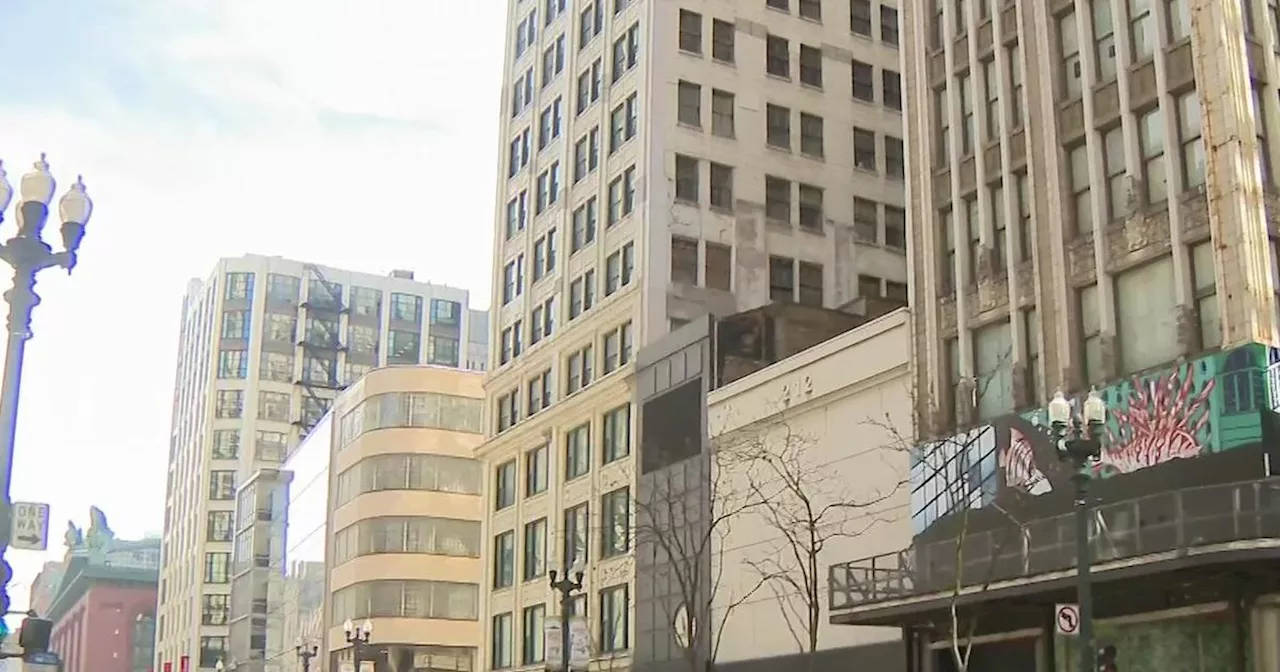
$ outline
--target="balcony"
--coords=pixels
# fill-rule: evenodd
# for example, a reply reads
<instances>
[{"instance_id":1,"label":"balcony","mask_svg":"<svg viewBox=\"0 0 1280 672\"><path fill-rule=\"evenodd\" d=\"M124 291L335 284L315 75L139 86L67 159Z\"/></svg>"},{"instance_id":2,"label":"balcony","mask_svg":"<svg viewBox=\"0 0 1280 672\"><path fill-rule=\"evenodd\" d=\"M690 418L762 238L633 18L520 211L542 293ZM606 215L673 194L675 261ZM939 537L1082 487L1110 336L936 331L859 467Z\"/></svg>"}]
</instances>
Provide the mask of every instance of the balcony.
<instances>
[{"instance_id":1,"label":"balcony","mask_svg":"<svg viewBox=\"0 0 1280 672\"><path fill-rule=\"evenodd\" d=\"M953 600L968 604L998 597L1001 591L1016 587L1065 580L1075 575L1076 548L1073 515L1069 513L962 536L948 540L918 545L896 552L830 566L829 571L829 609L833 623L888 624L889 612L920 611L944 607ZM1096 581L1161 571L1161 564L1186 566L1280 557L1280 476L1257 480L1169 491L1097 507L1094 513L1093 570Z\"/></svg>"}]
</instances>

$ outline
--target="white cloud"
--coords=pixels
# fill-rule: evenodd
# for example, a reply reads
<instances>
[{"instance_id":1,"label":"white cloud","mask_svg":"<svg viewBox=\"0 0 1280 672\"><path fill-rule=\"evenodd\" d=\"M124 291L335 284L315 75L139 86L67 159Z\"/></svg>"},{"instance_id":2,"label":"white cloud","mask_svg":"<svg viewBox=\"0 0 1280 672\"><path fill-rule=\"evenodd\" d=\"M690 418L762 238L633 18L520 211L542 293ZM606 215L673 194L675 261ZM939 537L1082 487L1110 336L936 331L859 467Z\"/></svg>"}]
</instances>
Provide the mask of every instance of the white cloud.
<instances>
[{"instance_id":1,"label":"white cloud","mask_svg":"<svg viewBox=\"0 0 1280 672\"><path fill-rule=\"evenodd\" d=\"M21 63L31 76L7 87L0 101L0 154L14 184L42 151L65 186L81 172L97 205L75 277L41 277L42 296L28 358L14 484L14 496L53 502L55 520L85 519L89 504L99 504L125 536L160 527L179 301L188 277L205 275L217 257L258 251L383 273L393 268L413 268L421 278L470 288L476 305L488 305L499 80L505 30L502 3L393 0L223 0L101 0L104 13L116 12L109 30L87 26L45 62L28 58L37 39L0 48L8 63ZM76 0L43 0L0 6L7 36L90 20ZM14 560L24 581L39 567L34 556Z\"/></svg>"}]
</instances>

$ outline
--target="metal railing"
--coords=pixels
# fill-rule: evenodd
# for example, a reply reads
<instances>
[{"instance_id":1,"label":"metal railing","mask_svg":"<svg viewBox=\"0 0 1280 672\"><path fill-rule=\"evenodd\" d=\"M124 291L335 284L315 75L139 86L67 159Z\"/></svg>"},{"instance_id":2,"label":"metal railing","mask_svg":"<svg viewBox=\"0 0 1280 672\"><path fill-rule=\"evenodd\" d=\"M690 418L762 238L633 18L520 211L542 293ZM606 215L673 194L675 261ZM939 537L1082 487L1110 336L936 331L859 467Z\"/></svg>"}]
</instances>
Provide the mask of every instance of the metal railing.
<instances>
[{"instance_id":1,"label":"metal railing","mask_svg":"<svg viewBox=\"0 0 1280 672\"><path fill-rule=\"evenodd\" d=\"M907 549L830 566L829 571L829 609L833 611L918 595L955 591L957 586L972 587L1075 568L1076 562L1075 534L1071 511L1061 515L964 535L963 549L956 538L913 546ZM1094 514L1094 534L1091 545L1095 565L1157 553L1185 553L1193 548L1246 540L1280 539L1280 477L1245 482L1183 489L1096 507Z\"/></svg>"}]
</instances>

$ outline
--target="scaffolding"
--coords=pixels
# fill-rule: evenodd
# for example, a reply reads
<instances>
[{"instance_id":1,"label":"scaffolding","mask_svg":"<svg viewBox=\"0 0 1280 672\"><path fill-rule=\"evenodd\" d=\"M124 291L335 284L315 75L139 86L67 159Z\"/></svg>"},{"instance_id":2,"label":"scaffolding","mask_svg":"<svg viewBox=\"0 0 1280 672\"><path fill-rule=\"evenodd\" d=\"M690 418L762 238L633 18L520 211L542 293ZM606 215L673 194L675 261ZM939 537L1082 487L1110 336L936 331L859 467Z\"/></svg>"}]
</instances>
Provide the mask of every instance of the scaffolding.
<instances>
[{"instance_id":1,"label":"scaffolding","mask_svg":"<svg viewBox=\"0 0 1280 672\"><path fill-rule=\"evenodd\" d=\"M307 263L304 267L304 278L306 282L306 297L300 305L299 320L302 327L297 345L302 349L302 366L295 384L302 392L299 413L293 424L299 427L303 438L321 420L339 391L345 387L345 378L340 371L340 361L346 348L342 334L343 315L349 310L344 302L342 285L327 279L319 268Z\"/></svg>"}]
</instances>

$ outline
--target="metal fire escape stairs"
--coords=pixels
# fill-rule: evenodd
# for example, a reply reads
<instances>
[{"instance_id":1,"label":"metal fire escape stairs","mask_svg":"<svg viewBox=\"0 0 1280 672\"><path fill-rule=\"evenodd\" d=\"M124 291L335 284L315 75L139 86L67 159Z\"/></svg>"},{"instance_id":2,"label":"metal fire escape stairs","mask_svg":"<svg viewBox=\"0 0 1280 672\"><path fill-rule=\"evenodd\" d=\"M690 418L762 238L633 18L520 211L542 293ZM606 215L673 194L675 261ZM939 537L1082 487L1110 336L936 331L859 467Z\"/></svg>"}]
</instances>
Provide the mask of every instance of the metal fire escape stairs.
<instances>
[{"instance_id":1,"label":"metal fire escape stairs","mask_svg":"<svg viewBox=\"0 0 1280 672\"><path fill-rule=\"evenodd\" d=\"M307 263L304 267L307 296L300 306L300 335L297 345L302 348L302 366L295 384L302 391L300 412L293 424L300 428L301 436L305 437L329 409L335 397L347 384L340 372L340 359L346 348L343 339L342 317L349 310L344 302L342 285L328 280L319 268Z\"/></svg>"}]
</instances>

